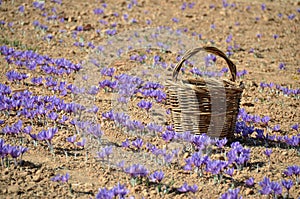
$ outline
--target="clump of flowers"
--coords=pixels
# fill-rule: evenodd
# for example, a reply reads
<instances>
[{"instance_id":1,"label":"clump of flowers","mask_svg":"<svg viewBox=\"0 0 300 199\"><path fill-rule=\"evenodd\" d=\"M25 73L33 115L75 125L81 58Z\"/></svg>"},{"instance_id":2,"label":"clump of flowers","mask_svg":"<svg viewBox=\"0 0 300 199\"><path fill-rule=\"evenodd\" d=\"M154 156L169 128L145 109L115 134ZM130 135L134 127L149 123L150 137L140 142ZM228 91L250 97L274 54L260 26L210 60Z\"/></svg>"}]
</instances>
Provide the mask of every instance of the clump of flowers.
<instances>
[{"instance_id":1,"label":"clump of flowers","mask_svg":"<svg viewBox=\"0 0 300 199\"><path fill-rule=\"evenodd\" d=\"M105 198L106 199L121 198L125 198L125 197L129 192L128 188L127 190L125 186L119 183L116 186L111 189L103 188L99 188L99 190L97 194L96 195L96 199L101 199Z\"/></svg>"}]
</instances>

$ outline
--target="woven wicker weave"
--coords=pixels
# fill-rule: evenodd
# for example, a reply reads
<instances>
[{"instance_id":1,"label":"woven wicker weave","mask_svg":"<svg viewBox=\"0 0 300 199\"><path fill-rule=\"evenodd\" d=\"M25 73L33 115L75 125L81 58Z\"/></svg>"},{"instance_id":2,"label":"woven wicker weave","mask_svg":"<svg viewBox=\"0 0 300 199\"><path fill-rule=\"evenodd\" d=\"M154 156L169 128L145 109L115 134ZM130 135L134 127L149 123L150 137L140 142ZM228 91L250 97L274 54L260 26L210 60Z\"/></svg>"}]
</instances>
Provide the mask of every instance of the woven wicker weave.
<instances>
[{"instance_id":1,"label":"woven wicker weave","mask_svg":"<svg viewBox=\"0 0 300 199\"><path fill-rule=\"evenodd\" d=\"M172 81L168 80L166 84L167 92L167 104L171 110L173 124L176 132L184 132L189 131L194 134L206 133L212 137L223 137L232 138L234 134L235 125L242 93L243 89L237 86L235 82L236 76L236 66L227 57L222 51L214 47L203 47L189 50L184 55L181 60L174 69ZM227 80L219 80L212 78L207 78L185 79L177 82L177 77L183 62L200 51L203 51L217 55L224 58L230 70L232 76L231 81Z\"/></svg>"}]
</instances>

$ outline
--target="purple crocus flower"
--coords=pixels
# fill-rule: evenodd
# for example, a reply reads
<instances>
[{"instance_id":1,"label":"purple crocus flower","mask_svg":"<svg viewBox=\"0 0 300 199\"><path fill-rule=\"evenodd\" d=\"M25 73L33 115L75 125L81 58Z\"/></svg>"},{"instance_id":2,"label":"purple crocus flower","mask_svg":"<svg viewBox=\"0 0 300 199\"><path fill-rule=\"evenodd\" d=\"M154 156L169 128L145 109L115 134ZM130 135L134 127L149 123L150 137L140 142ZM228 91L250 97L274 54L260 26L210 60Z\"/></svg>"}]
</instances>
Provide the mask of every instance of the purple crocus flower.
<instances>
[{"instance_id":1,"label":"purple crocus flower","mask_svg":"<svg viewBox=\"0 0 300 199\"><path fill-rule=\"evenodd\" d=\"M205 134L200 134L202 135L195 135L192 140L192 143L200 150L201 150L210 145L211 144L211 140L210 137Z\"/></svg>"},{"instance_id":2,"label":"purple crocus flower","mask_svg":"<svg viewBox=\"0 0 300 199\"><path fill-rule=\"evenodd\" d=\"M224 173L230 176L231 177L232 177L234 172L234 168L228 168L228 169L224 171Z\"/></svg>"},{"instance_id":3,"label":"purple crocus flower","mask_svg":"<svg viewBox=\"0 0 300 199\"><path fill-rule=\"evenodd\" d=\"M273 37L275 40L279 37L278 34L274 34Z\"/></svg>"},{"instance_id":4,"label":"purple crocus flower","mask_svg":"<svg viewBox=\"0 0 300 199\"><path fill-rule=\"evenodd\" d=\"M291 127L293 130L298 131L299 127L299 124L298 123L291 126Z\"/></svg>"},{"instance_id":5,"label":"purple crocus flower","mask_svg":"<svg viewBox=\"0 0 300 199\"><path fill-rule=\"evenodd\" d=\"M188 182L184 182L184 184L176 190L179 191L181 193L185 193L189 191L189 187L187 183Z\"/></svg>"},{"instance_id":6,"label":"purple crocus flower","mask_svg":"<svg viewBox=\"0 0 300 199\"><path fill-rule=\"evenodd\" d=\"M48 119L49 117L50 119L55 121L56 119L57 121L58 115L57 113L52 111L52 113L51 111L48 115Z\"/></svg>"},{"instance_id":7,"label":"purple crocus flower","mask_svg":"<svg viewBox=\"0 0 300 199\"><path fill-rule=\"evenodd\" d=\"M202 153L200 152L196 152L191 156L190 160L186 160L187 165L188 164L192 164L196 166L195 167L201 168L203 166L201 165L208 164L209 160L210 161L208 156L202 156Z\"/></svg>"},{"instance_id":8,"label":"purple crocus flower","mask_svg":"<svg viewBox=\"0 0 300 199\"><path fill-rule=\"evenodd\" d=\"M72 135L74 136L71 136L67 138L66 137L66 141L67 141L74 144L76 140L76 135Z\"/></svg>"},{"instance_id":9,"label":"purple crocus flower","mask_svg":"<svg viewBox=\"0 0 300 199\"><path fill-rule=\"evenodd\" d=\"M22 5L18 8L19 12L24 13L25 9L24 5Z\"/></svg>"},{"instance_id":10,"label":"purple crocus flower","mask_svg":"<svg viewBox=\"0 0 300 199\"><path fill-rule=\"evenodd\" d=\"M286 68L284 63L280 63L279 66L280 71L281 70L285 70Z\"/></svg>"},{"instance_id":11,"label":"purple crocus flower","mask_svg":"<svg viewBox=\"0 0 300 199\"><path fill-rule=\"evenodd\" d=\"M86 139L84 137L81 142L77 142L76 145L79 147L84 147L86 142Z\"/></svg>"},{"instance_id":12,"label":"purple crocus flower","mask_svg":"<svg viewBox=\"0 0 300 199\"><path fill-rule=\"evenodd\" d=\"M56 182L68 183L68 181L70 177L69 173L64 174L66 175L59 175L59 174L51 178L51 181Z\"/></svg>"},{"instance_id":13,"label":"purple crocus flower","mask_svg":"<svg viewBox=\"0 0 300 199\"><path fill-rule=\"evenodd\" d=\"M255 36L258 36L256 37L260 39L262 35L259 33Z\"/></svg>"},{"instance_id":14,"label":"purple crocus flower","mask_svg":"<svg viewBox=\"0 0 300 199\"><path fill-rule=\"evenodd\" d=\"M95 15L99 15L104 13L104 10L99 8L97 8L93 10Z\"/></svg>"},{"instance_id":15,"label":"purple crocus flower","mask_svg":"<svg viewBox=\"0 0 300 199\"><path fill-rule=\"evenodd\" d=\"M61 119L62 120L58 120L60 121L58 122L62 124L66 122L64 121L66 121L70 118L67 117L69 116L63 115Z\"/></svg>"},{"instance_id":16,"label":"purple crocus flower","mask_svg":"<svg viewBox=\"0 0 300 199\"><path fill-rule=\"evenodd\" d=\"M103 148L102 147L102 151L97 153L97 157L103 159L106 157L109 158L109 155L111 155L113 151L113 150L112 146L108 146Z\"/></svg>"},{"instance_id":17,"label":"purple crocus flower","mask_svg":"<svg viewBox=\"0 0 300 199\"><path fill-rule=\"evenodd\" d=\"M33 77L31 80L32 83L36 85L41 85L43 80L43 77Z\"/></svg>"},{"instance_id":18,"label":"purple crocus flower","mask_svg":"<svg viewBox=\"0 0 300 199\"><path fill-rule=\"evenodd\" d=\"M270 158L270 156L272 153L272 149L266 149L264 152L265 155L269 158Z\"/></svg>"},{"instance_id":19,"label":"purple crocus flower","mask_svg":"<svg viewBox=\"0 0 300 199\"><path fill-rule=\"evenodd\" d=\"M132 142L133 147L134 145L139 151L143 145L143 140L140 138L138 138Z\"/></svg>"},{"instance_id":20,"label":"purple crocus flower","mask_svg":"<svg viewBox=\"0 0 300 199\"><path fill-rule=\"evenodd\" d=\"M117 199L117 195L118 196L119 196L118 198L123 199L121 198L125 198L125 197L129 192L128 188L127 190L125 186L126 185L123 185L118 182L119 183L110 190L114 193L114 194Z\"/></svg>"},{"instance_id":21,"label":"purple crocus flower","mask_svg":"<svg viewBox=\"0 0 300 199\"><path fill-rule=\"evenodd\" d=\"M224 169L228 164L227 162L219 160L208 160L207 164L206 165L206 171L212 173L214 175L216 175L220 173L220 171Z\"/></svg>"},{"instance_id":22,"label":"purple crocus flower","mask_svg":"<svg viewBox=\"0 0 300 199\"><path fill-rule=\"evenodd\" d=\"M21 154L21 150L19 150L19 148L15 146L12 146L10 150L10 154L12 158L18 158Z\"/></svg>"},{"instance_id":23,"label":"purple crocus flower","mask_svg":"<svg viewBox=\"0 0 300 199\"><path fill-rule=\"evenodd\" d=\"M22 132L23 130L23 133L28 134L30 134L32 130L32 127L30 126L25 126L27 127L23 128Z\"/></svg>"},{"instance_id":24,"label":"purple crocus flower","mask_svg":"<svg viewBox=\"0 0 300 199\"><path fill-rule=\"evenodd\" d=\"M173 131L166 130L162 135L162 139L166 142L170 142L174 137L175 136L175 132Z\"/></svg>"},{"instance_id":25,"label":"purple crocus flower","mask_svg":"<svg viewBox=\"0 0 300 199\"><path fill-rule=\"evenodd\" d=\"M262 189L258 191L263 195L268 195L272 192L271 187L270 188L271 183L270 179L266 177L265 176L261 182L259 182L259 186L260 185Z\"/></svg>"},{"instance_id":26,"label":"purple crocus flower","mask_svg":"<svg viewBox=\"0 0 300 199\"><path fill-rule=\"evenodd\" d=\"M56 128L50 128L47 130L43 130L40 132L39 132L37 136L39 140L47 140L51 141L55 134L57 133L58 129Z\"/></svg>"},{"instance_id":27,"label":"purple crocus flower","mask_svg":"<svg viewBox=\"0 0 300 199\"><path fill-rule=\"evenodd\" d=\"M142 100L137 104L138 106L139 107L146 110L147 111L149 111L152 107L152 103L148 101Z\"/></svg>"},{"instance_id":28,"label":"purple crocus flower","mask_svg":"<svg viewBox=\"0 0 300 199\"><path fill-rule=\"evenodd\" d=\"M271 182L270 187L272 191L273 194L276 195L280 195L282 192L282 185L281 187L280 183L276 182Z\"/></svg>"},{"instance_id":29,"label":"purple crocus flower","mask_svg":"<svg viewBox=\"0 0 300 199\"><path fill-rule=\"evenodd\" d=\"M112 191L105 188L99 188L98 192L96 196L96 199L113 199L114 197L114 193Z\"/></svg>"},{"instance_id":30,"label":"purple crocus flower","mask_svg":"<svg viewBox=\"0 0 300 199\"><path fill-rule=\"evenodd\" d=\"M122 141L122 147L127 148L130 146L130 142L127 138L123 143Z\"/></svg>"},{"instance_id":31,"label":"purple crocus flower","mask_svg":"<svg viewBox=\"0 0 300 199\"><path fill-rule=\"evenodd\" d=\"M68 181L70 177L69 173L65 173L67 174L61 176L61 180L59 180L63 183L68 183Z\"/></svg>"},{"instance_id":32,"label":"purple crocus flower","mask_svg":"<svg viewBox=\"0 0 300 199\"><path fill-rule=\"evenodd\" d=\"M265 116L261 118L261 122L265 124L268 124L269 120L270 122L270 117L269 116Z\"/></svg>"},{"instance_id":33,"label":"purple crocus flower","mask_svg":"<svg viewBox=\"0 0 300 199\"><path fill-rule=\"evenodd\" d=\"M179 21L179 19L175 17L173 19L172 17L172 21L175 23L178 23Z\"/></svg>"},{"instance_id":34,"label":"purple crocus flower","mask_svg":"<svg viewBox=\"0 0 300 199\"><path fill-rule=\"evenodd\" d=\"M221 195L220 199L242 199L242 196L239 197L238 195L240 191L240 189L238 188L236 189L230 189L225 193Z\"/></svg>"},{"instance_id":35,"label":"purple crocus flower","mask_svg":"<svg viewBox=\"0 0 300 199\"><path fill-rule=\"evenodd\" d=\"M189 191L193 193L196 193L198 191L198 187L195 183L194 185L188 187Z\"/></svg>"},{"instance_id":36,"label":"purple crocus flower","mask_svg":"<svg viewBox=\"0 0 300 199\"><path fill-rule=\"evenodd\" d=\"M143 165L138 164L134 164L131 166L124 169L125 173L127 173L131 175L131 177L135 178L136 177L143 177L147 176L149 172Z\"/></svg>"},{"instance_id":37,"label":"purple crocus flower","mask_svg":"<svg viewBox=\"0 0 300 199\"><path fill-rule=\"evenodd\" d=\"M277 132L280 131L280 125L278 124L273 127L273 131Z\"/></svg>"},{"instance_id":38,"label":"purple crocus flower","mask_svg":"<svg viewBox=\"0 0 300 199\"><path fill-rule=\"evenodd\" d=\"M232 38L233 37L231 33L230 35L228 35L226 39L226 43L230 43L232 39Z\"/></svg>"},{"instance_id":39,"label":"purple crocus flower","mask_svg":"<svg viewBox=\"0 0 300 199\"><path fill-rule=\"evenodd\" d=\"M217 139L216 146L221 149L221 148L225 147L224 146L227 142L227 138L222 138L224 139L218 140Z\"/></svg>"},{"instance_id":40,"label":"purple crocus flower","mask_svg":"<svg viewBox=\"0 0 300 199\"><path fill-rule=\"evenodd\" d=\"M285 140L288 145L293 146L298 146L300 142L300 136L293 136L289 139L287 139Z\"/></svg>"},{"instance_id":41,"label":"purple crocus flower","mask_svg":"<svg viewBox=\"0 0 300 199\"><path fill-rule=\"evenodd\" d=\"M114 73L116 70L116 69L112 67L113 68L105 68L107 67L103 68L101 71L101 73L103 76L107 76L112 77Z\"/></svg>"},{"instance_id":42,"label":"purple crocus flower","mask_svg":"<svg viewBox=\"0 0 300 199\"><path fill-rule=\"evenodd\" d=\"M245 184L249 187L255 186L254 185L254 178L252 177L248 179L245 181Z\"/></svg>"},{"instance_id":43,"label":"purple crocus flower","mask_svg":"<svg viewBox=\"0 0 300 199\"><path fill-rule=\"evenodd\" d=\"M286 191L289 191L293 185L293 181L289 179L287 180L282 180L281 182L283 186L288 190Z\"/></svg>"},{"instance_id":44,"label":"purple crocus flower","mask_svg":"<svg viewBox=\"0 0 300 199\"><path fill-rule=\"evenodd\" d=\"M299 176L300 174L300 166L294 165L292 166L288 166L286 171L284 173L285 175L290 176L294 174L294 175Z\"/></svg>"},{"instance_id":45,"label":"purple crocus flower","mask_svg":"<svg viewBox=\"0 0 300 199\"><path fill-rule=\"evenodd\" d=\"M261 4L261 8L264 12L266 10L266 6L263 2L263 4Z\"/></svg>"},{"instance_id":46,"label":"purple crocus flower","mask_svg":"<svg viewBox=\"0 0 300 199\"><path fill-rule=\"evenodd\" d=\"M160 183L164 177L164 172L162 171L156 171L149 176L149 180L152 182L156 182Z\"/></svg>"},{"instance_id":47,"label":"purple crocus flower","mask_svg":"<svg viewBox=\"0 0 300 199\"><path fill-rule=\"evenodd\" d=\"M288 19L291 20L292 20L297 16L294 14L290 14L289 16L288 14Z\"/></svg>"}]
</instances>

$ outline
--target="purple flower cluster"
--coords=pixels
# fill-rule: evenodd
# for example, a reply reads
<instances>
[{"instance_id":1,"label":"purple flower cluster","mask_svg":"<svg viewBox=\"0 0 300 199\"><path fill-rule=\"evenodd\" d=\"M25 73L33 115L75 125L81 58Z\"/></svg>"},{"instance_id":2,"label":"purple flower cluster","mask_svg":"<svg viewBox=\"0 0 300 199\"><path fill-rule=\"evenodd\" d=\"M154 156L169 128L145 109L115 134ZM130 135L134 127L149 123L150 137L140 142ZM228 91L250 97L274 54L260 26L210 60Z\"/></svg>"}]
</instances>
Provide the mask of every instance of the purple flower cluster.
<instances>
[{"instance_id":1,"label":"purple flower cluster","mask_svg":"<svg viewBox=\"0 0 300 199\"><path fill-rule=\"evenodd\" d=\"M279 195L282 194L282 187L280 183L278 182L272 181L271 182L269 178L266 177L265 176L261 182L259 182L259 184L261 188L259 191L262 195L267 195L271 194L275 196L275 195Z\"/></svg>"},{"instance_id":2,"label":"purple flower cluster","mask_svg":"<svg viewBox=\"0 0 300 199\"><path fill-rule=\"evenodd\" d=\"M111 199L116 198L125 199L125 197L129 192L128 188L127 190L125 186L119 183L116 186L111 189L101 188L99 188L99 190L97 194L96 195L96 199Z\"/></svg>"},{"instance_id":3,"label":"purple flower cluster","mask_svg":"<svg viewBox=\"0 0 300 199\"><path fill-rule=\"evenodd\" d=\"M137 92L140 92L143 96L147 98L148 97L153 98L159 103L165 100L166 99L166 95L164 91L160 90L164 88L164 86L156 82L145 82L141 87L140 89L137 89Z\"/></svg>"},{"instance_id":4,"label":"purple flower cluster","mask_svg":"<svg viewBox=\"0 0 300 199\"><path fill-rule=\"evenodd\" d=\"M145 63L145 61L147 58L148 57L144 54L142 55L134 54L130 56L130 60L139 62L140 63Z\"/></svg>"},{"instance_id":5,"label":"purple flower cluster","mask_svg":"<svg viewBox=\"0 0 300 199\"><path fill-rule=\"evenodd\" d=\"M109 29L104 32L109 36L112 36L116 34L117 34L117 30L115 29Z\"/></svg>"},{"instance_id":6,"label":"purple flower cluster","mask_svg":"<svg viewBox=\"0 0 300 199\"><path fill-rule=\"evenodd\" d=\"M206 149L209 145L214 144L213 141L207 134L204 133L200 135L196 135L192 136L190 141L198 150L202 150Z\"/></svg>"},{"instance_id":7,"label":"purple flower cluster","mask_svg":"<svg viewBox=\"0 0 300 199\"><path fill-rule=\"evenodd\" d=\"M128 131L135 131L133 130L143 131L145 130L145 126L139 121L135 120L131 120L129 115L128 115L124 113L114 113L112 109L111 111L103 113L102 116L105 120L109 120L113 121L120 126L123 127L127 128Z\"/></svg>"},{"instance_id":8,"label":"purple flower cluster","mask_svg":"<svg viewBox=\"0 0 300 199\"><path fill-rule=\"evenodd\" d=\"M101 75L111 77L113 76L116 70L116 69L112 67L112 68L103 67L105 68L101 69Z\"/></svg>"},{"instance_id":9,"label":"purple flower cluster","mask_svg":"<svg viewBox=\"0 0 300 199\"><path fill-rule=\"evenodd\" d=\"M175 136L175 131L173 130L167 130L163 132L161 136L162 138L165 142L169 142L172 141Z\"/></svg>"},{"instance_id":10,"label":"purple flower cluster","mask_svg":"<svg viewBox=\"0 0 300 199\"><path fill-rule=\"evenodd\" d=\"M260 85L261 88L264 89L268 88L271 89L272 93L275 89L282 92L283 92L284 95L296 95L300 94L300 89L293 89L286 87L284 87L280 85L272 83L272 82L268 84L269 83L261 82Z\"/></svg>"},{"instance_id":11,"label":"purple flower cluster","mask_svg":"<svg viewBox=\"0 0 300 199\"><path fill-rule=\"evenodd\" d=\"M3 159L9 155L13 158L15 159L24 154L24 153L28 151L28 148L20 146L12 146L8 144L7 143L6 145L4 140L0 138L0 153L1 163L3 167ZM17 164L16 159L15 161L16 166Z\"/></svg>"},{"instance_id":12,"label":"purple flower cluster","mask_svg":"<svg viewBox=\"0 0 300 199\"><path fill-rule=\"evenodd\" d=\"M238 195L240 191L240 189L238 188L236 189L230 189L225 193L221 195L220 199L242 199L242 196L238 196Z\"/></svg>"},{"instance_id":13,"label":"purple flower cluster","mask_svg":"<svg viewBox=\"0 0 300 199\"><path fill-rule=\"evenodd\" d=\"M147 176L149 172L143 165L138 164L134 164L124 169L124 172L130 175L132 178L143 177Z\"/></svg>"},{"instance_id":14,"label":"purple flower cluster","mask_svg":"<svg viewBox=\"0 0 300 199\"><path fill-rule=\"evenodd\" d=\"M59 174L51 178L51 181L56 182L68 183L70 177L69 173L64 174L66 175L59 175Z\"/></svg>"},{"instance_id":15,"label":"purple flower cluster","mask_svg":"<svg viewBox=\"0 0 300 199\"><path fill-rule=\"evenodd\" d=\"M22 120L18 120L18 121L10 126L8 125L3 128L2 131L3 134L18 134L22 132L23 132L22 125L23 125L23 121Z\"/></svg>"},{"instance_id":16,"label":"purple flower cluster","mask_svg":"<svg viewBox=\"0 0 300 199\"><path fill-rule=\"evenodd\" d=\"M149 131L161 133L160 132L164 131L163 130L162 126L158 125L154 123L149 123L146 127Z\"/></svg>"},{"instance_id":17,"label":"purple flower cluster","mask_svg":"<svg viewBox=\"0 0 300 199\"><path fill-rule=\"evenodd\" d=\"M115 76L116 80L118 81L118 85L116 89L116 91L118 91L119 96L120 96L118 100L121 102L127 103L130 98L139 91L136 90L142 85L144 81L141 78L125 74L120 74L122 75Z\"/></svg>"},{"instance_id":18,"label":"purple flower cluster","mask_svg":"<svg viewBox=\"0 0 300 199\"><path fill-rule=\"evenodd\" d=\"M202 156L202 153L200 152L194 152L196 153L192 154L193 155L185 160L186 164L184 167L184 170L192 170L193 166L198 169L200 175L202 175L202 171L204 166L206 165L207 171L209 171L211 170L210 166L207 166L207 165L210 160L208 156Z\"/></svg>"},{"instance_id":19,"label":"purple flower cluster","mask_svg":"<svg viewBox=\"0 0 300 199\"><path fill-rule=\"evenodd\" d=\"M250 149L243 148L243 147L239 142L235 142L231 144L231 149L226 155L228 159L228 163L230 164L234 163L240 168L246 164L250 159L250 155L251 151Z\"/></svg>"},{"instance_id":20,"label":"purple flower cluster","mask_svg":"<svg viewBox=\"0 0 300 199\"><path fill-rule=\"evenodd\" d=\"M29 77L28 74L22 73L18 73L17 71L11 70L12 71L8 71L6 74L6 78L7 77L9 81L20 81L28 78Z\"/></svg>"},{"instance_id":21,"label":"purple flower cluster","mask_svg":"<svg viewBox=\"0 0 300 199\"><path fill-rule=\"evenodd\" d=\"M297 184L300 183L300 166L294 165L292 166L288 166L287 169L283 172L285 175L290 177L291 176L295 175Z\"/></svg>"},{"instance_id":22,"label":"purple flower cluster","mask_svg":"<svg viewBox=\"0 0 300 199\"><path fill-rule=\"evenodd\" d=\"M241 120L236 122L235 133L240 134L245 137L249 137L252 133L256 132L256 138L260 140L272 141L276 141L280 143L284 143L290 146L298 146L300 142L300 136L298 135L294 135L290 137L287 136L289 135L282 136L278 135L278 136L274 135L272 136L268 134L264 134L264 129L254 128L253 124L259 124L263 126L268 126L268 121L269 123L270 119L267 115L261 118L257 115L253 115L249 114L243 108L239 110L238 119ZM273 126L273 131L280 131L280 126L278 125ZM297 129L297 124L296 124L292 126L296 129ZM246 124L250 122L250 125Z\"/></svg>"},{"instance_id":23,"label":"purple flower cluster","mask_svg":"<svg viewBox=\"0 0 300 199\"><path fill-rule=\"evenodd\" d=\"M212 160L208 159L206 163L206 172L208 172L214 175L219 175L221 172L222 170L223 172L226 167L227 169L228 163L227 161L217 160Z\"/></svg>"},{"instance_id":24,"label":"purple flower cluster","mask_svg":"<svg viewBox=\"0 0 300 199\"><path fill-rule=\"evenodd\" d=\"M104 10L100 8L97 8L93 10L94 14L97 15L104 14Z\"/></svg>"},{"instance_id":25,"label":"purple flower cluster","mask_svg":"<svg viewBox=\"0 0 300 199\"><path fill-rule=\"evenodd\" d=\"M44 9L46 8L44 7L45 3L44 2L34 1L32 4L35 9L45 10Z\"/></svg>"},{"instance_id":26,"label":"purple flower cluster","mask_svg":"<svg viewBox=\"0 0 300 199\"><path fill-rule=\"evenodd\" d=\"M39 120L40 116L48 115L51 119L58 119L57 114L52 111L58 112L57 113L62 111L68 114L75 113L79 109L79 105L74 103L66 103L61 99L55 96L35 96L29 91L25 90L25 91L16 92L12 94L8 95L1 95L0 98L1 103L0 104L0 110L7 111L16 110L18 116L24 116L34 121L35 119ZM69 118L66 116L62 116L62 119L58 122L63 123ZM6 87L0 86L4 89L2 93L5 92L7 93L10 90Z\"/></svg>"},{"instance_id":27,"label":"purple flower cluster","mask_svg":"<svg viewBox=\"0 0 300 199\"><path fill-rule=\"evenodd\" d=\"M159 155L166 155L166 150L160 149L159 148L155 146L150 143L148 143L147 142L146 147L152 154L156 156L157 159Z\"/></svg>"},{"instance_id":28,"label":"purple flower cluster","mask_svg":"<svg viewBox=\"0 0 300 199\"><path fill-rule=\"evenodd\" d=\"M248 71L244 69L245 70L239 71L237 73L237 77L242 77L246 75L247 73L248 75Z\"/></svg>"},{"instance_id":29,"label":"purple flower cluster","mask_svg":"<svg viewBox=\"0 0 300 199\"><path fill-rule=\"evenodd\" d=\"M188 5L189 10L190 9L192 9L195 5L197 3L193 2L190 3L184 2L183 3L181 6L181 10L185 10Z\"/></svg>"},{"instance_id":30,"label":"purple flower cluster","mask_svg":"<svg viewBox=\"0 0 300 199\"><path fill-rule=\"evenodd\" d=\"M52 146L51 141L56 133L58 132L58 129L56 128L49 128L48 130L44 130L44 129L40 131L37 135L35 134L30 134L31 137L35 140L42 140L46 141L46 142L49 146L52 151Z\"/></svg>"},{"instance_id":31,"label":"purple flower cluster","mask_svg":"<svg viewBox=\"0 0 300 199\"><path fill-rule=\"evenodd\" d=\"M217 60L217 57L216 56L212 54L207 54L209 55L205 56L204 60L205 62L205 66L208 67L214 65Z\"/></svg>"},{"instance_id":32,"label":"purple flower cluster","mask_svg":"<svg viewBox=\"0 0 300 199\"><path fill-rule=\"evenodd\" d=\"M113 153L113 149L112 146L109 146L102 148L103 149L99 152L97 152L97 158L99 158L103 160L106 158L109 159L109 156Z\"/></svg>"},{"instance_id":33,"label":"purple flower cluster","mask_svg":"<svg viewBox=\"0 0 300 199\"><path fill-rule=\"evenodd\" d=\"M222 139L218 139L216 142L216 146L221 149L222 147L223 149L224 145L226 145L227 141L228 141L226 137Z\"/></svg>"},{"instance_id":34,"label":"purple flower cluster","mask_svg":"<svg viewBox=\"0 0 300 199\"><path fill-rule=\"evenodd\" d=\"M35 70L37 66L40 66L41 70L46 73L48 74L61 75L66 74L70 74L73 72L79 71L82 67L80 64L74 64L68 60L64 58L60 58L56 59L51 58L46 55L40 55L30 50L22 51L18 51L12 48L10 48L6 46L0 46L0 54L4 55L6 60L8 64L12 64L12 63L19 67L25 67L30 70Z\"/></svg>"},{"instance_id":35,"label":"purple flower cluster","mask_svg":"<svg viewBox=\"0 0 300 199\"><path fill-rule=\"evenodd\" d=\"M34 22L32 23L34 27L41 30L46 31L48 30L48 26L46 25L41 24L39 21L35 20L36 21L32 21Z\"/></svg>"},{"instance_id":36,"label":"purple flower cluster","mask_svg":"<svg viewBox=\"0 0 300 199\"><path fill-rule=\"evenodd\" d=\"M177 189L177 191L181 193L185 193L189 192L196 193L198 190L198 186L195 184L191 186L189 185L185 182L182 186Z\"/></svg>"},{"instance_id":37,"label":"purple flower cluster","mask_svg":"<svg viewBox=\"0 0 300 199\"><path fill-rule=\"evenodd\" d=\"M118 81L103 80L99 82L99 87L102 88L107 88L105 87L112 89L112 90L117 88L118 86Z\"/></svg>"},{"instance_id":38,"label":"purple flower cluster","mask_svg":"<svg viewBox=\"0 0 300 199\"><path fill-rule=\"evenodd\" d=\"M144 109L148 112L152 107L152 102L143 100L141 100L137 105L138 107Z\"/></svg>"}]
</instances>

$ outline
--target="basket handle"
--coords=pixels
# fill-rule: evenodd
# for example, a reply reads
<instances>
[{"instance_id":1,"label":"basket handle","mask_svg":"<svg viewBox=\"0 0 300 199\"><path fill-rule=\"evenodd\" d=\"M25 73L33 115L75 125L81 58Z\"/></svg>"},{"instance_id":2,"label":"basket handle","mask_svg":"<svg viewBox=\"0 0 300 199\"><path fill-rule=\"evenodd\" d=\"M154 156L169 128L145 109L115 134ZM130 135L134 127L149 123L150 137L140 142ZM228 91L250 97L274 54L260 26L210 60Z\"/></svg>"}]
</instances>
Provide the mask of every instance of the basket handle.
<instances>
[{"instance_id":1,"label":"basket handle","mask_svg":"<svg viewBox=\"0 0 300 199\"><path fill-rule=\"evenodd\" d=\"M232 77L230 80L234 82L235 82L236 78L236 67L235 65L222 51L215 47L207 46L203 46L205 47L200 47L188 50L183 56L180 61L176 66L174 69L173 74L173 80L177 81L178 74L183 63L188 59L200 51L204 51L209 53L217 55L223 58L226 62L230 70Z\"/></svg>"}]
</instances>

